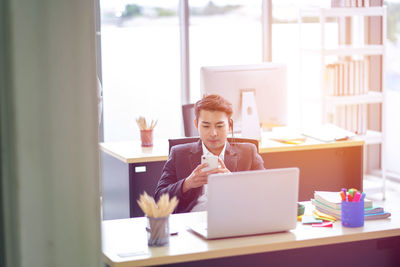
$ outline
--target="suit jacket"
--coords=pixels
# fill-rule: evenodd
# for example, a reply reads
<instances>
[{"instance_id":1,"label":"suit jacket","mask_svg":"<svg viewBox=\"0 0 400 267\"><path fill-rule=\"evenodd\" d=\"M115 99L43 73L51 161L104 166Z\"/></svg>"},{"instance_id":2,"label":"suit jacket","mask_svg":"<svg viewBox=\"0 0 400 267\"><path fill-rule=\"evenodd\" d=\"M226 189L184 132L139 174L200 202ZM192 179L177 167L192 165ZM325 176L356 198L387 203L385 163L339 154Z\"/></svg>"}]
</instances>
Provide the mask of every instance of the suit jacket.
<instances>
[{"instance_id":1,"label":"suit jacket","mask_svg":"<svg viewBox=\"0 0 400 267\"><path fill-rule=\"evenodd\" d=\"M163 169L162 174L157 186L155 193L155 198L158 199L163 193L169 193L170 197L176 196L179 200L179 203L175 211L176 213L189 212L195 206L198 198L202 191L202 186L188 191L184 195L182 192L182 186L184 181L192 172L197 166L201 164L202 146L201 139L198 142L183 144L172 147L169 157ZM233 172L253 170L260 170L264 169L264 164L262 158L258 153L254 144L246 143L238 143L230 144L228 142L225 150L224 161L225 165L229 171Z\"/></svg>"}]
</instances>

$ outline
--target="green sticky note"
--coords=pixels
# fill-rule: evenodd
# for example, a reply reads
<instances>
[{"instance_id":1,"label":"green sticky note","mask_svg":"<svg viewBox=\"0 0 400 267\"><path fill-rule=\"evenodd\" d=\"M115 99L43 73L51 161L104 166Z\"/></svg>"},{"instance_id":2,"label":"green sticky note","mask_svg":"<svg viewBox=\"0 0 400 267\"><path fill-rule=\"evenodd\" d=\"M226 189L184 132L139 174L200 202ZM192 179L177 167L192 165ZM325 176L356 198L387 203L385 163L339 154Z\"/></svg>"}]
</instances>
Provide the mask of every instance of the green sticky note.
<instances>
[{"instance_id":1,"label":"green sticky note","mask_svg":"<svg viewBox=\"0 0 400 267\"><path fill-rule=\"evenodd\" d=\"M323 221L319 219L317 219L312 216L304 216L303 214L302 219L302 223L305 224L320 223L324 222Z\"/></svg>"}]
</instances>

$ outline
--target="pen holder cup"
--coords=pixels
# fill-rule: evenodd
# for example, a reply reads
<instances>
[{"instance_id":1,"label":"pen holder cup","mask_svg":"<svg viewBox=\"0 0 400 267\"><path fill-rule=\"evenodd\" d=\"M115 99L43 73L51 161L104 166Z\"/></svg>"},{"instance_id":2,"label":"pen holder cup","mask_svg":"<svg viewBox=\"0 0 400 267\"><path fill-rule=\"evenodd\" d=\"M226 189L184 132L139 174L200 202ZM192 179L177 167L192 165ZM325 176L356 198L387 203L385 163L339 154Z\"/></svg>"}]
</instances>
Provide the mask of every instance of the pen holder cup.
<instances>
[{"instance_id":1,"label":"pen holder cup","mask_svg":"<svg viewBox=\"0 0 400 267\"><path fill-rule=\"evenodd\" d=\"M141 143L142 147L152 147L153 145L153 130L140 130L141 139Z\"/></svg>"},{"instance_id":2,"label":"pen holder cup","mask_svg":"<svg viewBox=\"0 0 400 267\"><path fill-rule=\"evenodd\" d=\"M346 227L362 227L364 224L364 201L352 202L350 202L342 201L341 206L341 217L342 225Z\"/></svg>"},{"instance_id":3,"label":"pen holder cup","mask_svg":"<svg viewBox=\"0 0 400 267\"><path fill-rule=\"evenodd\" d=\"M151 217L147 217L147 235L148 245L157 247L160 246L165 246L169 244L169 234L170 236L169 227L169 216L164 217L156 218Z\"/></svg>"}]
</instances>

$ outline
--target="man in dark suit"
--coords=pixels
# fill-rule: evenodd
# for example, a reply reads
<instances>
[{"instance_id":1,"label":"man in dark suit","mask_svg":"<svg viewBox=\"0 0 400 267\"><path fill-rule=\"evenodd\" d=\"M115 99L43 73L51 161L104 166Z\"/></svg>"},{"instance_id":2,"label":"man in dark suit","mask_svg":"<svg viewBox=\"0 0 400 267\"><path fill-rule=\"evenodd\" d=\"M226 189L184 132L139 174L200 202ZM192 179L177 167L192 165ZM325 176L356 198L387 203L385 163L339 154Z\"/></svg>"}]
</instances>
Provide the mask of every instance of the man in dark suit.
<instances>
[{"instance_id":1,"label":"man in dark suit","mask_svg":"<svg viewBox=\"0 0 400 267\"><path fill-rule=\"evenodd\" d=\"M163 169L162 174L155 192L156 200L164 193L168 193L170 197L175 196L180 200L175 212L185 212L206 210L207 178L210 174L264 169L263 161L256 148L253 144L243 143L228 144L227 139L229 132L233 127L233 122L231 118L233 112L231 103L218 95L209 95L204 97L195 104L195 125L201 138L198 142L179 145L172 147L169 157ZM208 171L203 170L207 165L207 163L201 164L201 155L212 154L218 156L219 165L218 168Z\"/></svg>"}]
</instances>

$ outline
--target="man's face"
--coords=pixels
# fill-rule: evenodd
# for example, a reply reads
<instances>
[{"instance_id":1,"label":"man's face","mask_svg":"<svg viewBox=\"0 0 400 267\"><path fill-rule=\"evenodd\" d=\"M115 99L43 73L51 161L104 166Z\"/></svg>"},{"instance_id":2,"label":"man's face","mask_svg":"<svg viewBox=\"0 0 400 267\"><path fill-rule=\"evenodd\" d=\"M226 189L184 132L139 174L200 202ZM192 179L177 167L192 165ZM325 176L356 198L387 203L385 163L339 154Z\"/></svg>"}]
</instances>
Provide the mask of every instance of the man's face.
<instances>
[{"instance_id":1,"label":"man's face","mask_svg":"<svg viewBox=\"0 0 400 267\"><path fill-rule=\"evenodd\" d=\"M217 155L221 152L226 142L229 131L229 122L227 114L224 112L219 111L215 111L201 110L199 116L198 121L195 121L195 125L199 133L201 139L204 144L210 152Z\"/></svg>"}]
</instances>

